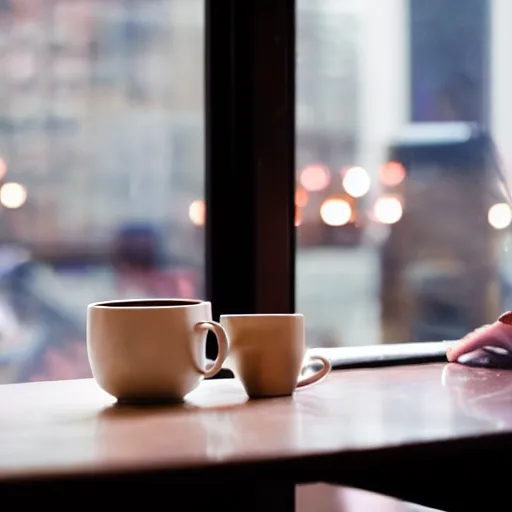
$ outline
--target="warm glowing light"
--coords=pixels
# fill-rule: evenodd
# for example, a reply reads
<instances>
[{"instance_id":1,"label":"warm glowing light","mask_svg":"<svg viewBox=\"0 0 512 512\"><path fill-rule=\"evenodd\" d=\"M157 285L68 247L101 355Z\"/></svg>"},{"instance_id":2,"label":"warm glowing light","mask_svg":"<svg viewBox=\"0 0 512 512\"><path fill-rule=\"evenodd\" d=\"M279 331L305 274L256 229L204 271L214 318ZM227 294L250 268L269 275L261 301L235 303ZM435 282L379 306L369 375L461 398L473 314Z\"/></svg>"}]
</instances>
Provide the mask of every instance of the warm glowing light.
<instances>
[{"instance_id":1,"label":"warm glowing light","mask_svg":"<svg viewBox=\"0 0 512 512\"><path fill-rule=\"evenodd\" d=\"M295 210L295 218L294 223L296 228L302 224L302 215L301 211L299 207L296 207Z\"/></svg>"},{"instance_id":2,"label":"warm glowing light","mask_svg":"<svg viewBox=\"0 0 512 512\"><path fill-rule=\"evenodd\" d=\"M0 179L2 179L5 175L7 171L7 166L5 161L1 158L0 159Z\"/></svg>"},{"instance_id":3,"label":"warm glowing light","mask_svg":"<svg viewBox=\"0 0 512 512\"><path fill-rule=\"evenodd\" d=\"M512 220L512 211L510 206L506 203L497 203L490 207L488 214L488 221L491 226L496 229L505 229L511 224Z\"/></svg>"},{"instance_id":4,"label":"warm glowing light","mask_svg":"<svg viewBox=\"0 0 512 512\"><path fill-rule=\"evenodd\" d=\"M371 185L371 180L366 170L361 167L352 167L344 172L343 181L343 187L348 194L355 198L360 198L369 192Z\"/></svg>"},{"instance_id":5,"label":"warm glowing light","mask_svg":"<svg viewBox=\"0 0 512 512\"><path fill-rule=\"evenodd\" d=\"M193 224L197 226L204 226L205 222L205 204L203 200L195 200L190 204L189 209L189 217Z\"/></svg>"},{"instance_id":6,"label":"warm glowing light","mask_svg":"<svg viewBox=\"0 0 512 512\"><path fill-rule=\"evenodd\" d=\"M406 177L406 171L404 167L400 162L390 161L383 165L380 169L379 173L381 181L385 186L392 187L399 185Z\"/></svg>"},{"instance_id":7,"label":"warm glowing light","mask_svg":"<svg viewBox=\"0 0 512 512\"><path fill-rule=\"evenodd\" d=\"M319 164L313 164L308 166L303 169L300 175L300 182L305 189L312 192L315 191L320 191L324 189L329 185L331 176L328 168L323 165Z\"/></svg>"},{"instance_id":8,"label":"warm glowing light","mask_svg":"<svg viewBox=\"0 0 512 512\"><path fill-rule=\"evenodd\" d=\"M300 186L299 186L296 191L295 196L295 202L296 206L300 207L304 207L308 202L309 198L309 195L306 189Z\"/></svg>"},{"instance_id":9,"label":"warm glowing light","mask_svg":"<svg viewBox=\"0 0 512 512\"><path fill-rule=\"evenodd\" d=\"M27 198L27 192L26 188L22 185L18 183L10 182L12 183L5 183L0 189L0 202L3 206L7 208L14 209L21 207L25 202Z\"/></svg>"},{"instance_id":10,"label":"warm glowing light","mask_svg":"<svg viewBox=\"0 0 512 512\"><path fill-rule=\"evenodd\" d=\"M341 226L347 224L350 220L352 216L352 209L350 205L346 200L338 198L330 198L323 203L320 209L320 215L324 223L330 226Z\"/></svg>"},{"instance_id":11,"label":"warm glowing light","mask_svg":"<svg viewBox=\"0 0 512 512\"><path fill-rule=\"evenodd\" d=\"M384 224L393 224L399 221L403 214L403 208L401 203L399 199L395 197L391 196L385 196L378 199L375 204L374 209L374 214L376 219L380 222Z\"/></svg>"}]
</instances>

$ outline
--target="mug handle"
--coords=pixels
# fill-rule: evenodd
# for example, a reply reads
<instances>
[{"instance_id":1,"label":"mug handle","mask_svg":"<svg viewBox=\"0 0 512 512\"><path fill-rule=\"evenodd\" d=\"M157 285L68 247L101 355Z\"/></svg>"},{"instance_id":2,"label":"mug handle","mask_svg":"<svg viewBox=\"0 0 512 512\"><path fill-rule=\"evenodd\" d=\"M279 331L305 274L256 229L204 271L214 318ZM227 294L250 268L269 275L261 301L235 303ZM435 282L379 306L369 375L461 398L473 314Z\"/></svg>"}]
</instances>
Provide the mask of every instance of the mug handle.
<instances>
[{"instance_id":1,"label":"mug handle","mask_svg":"<svg viewBox=\"0 0 512 512\"><path fill-rule=\"evenodd\" d=\"M205 369L199 368L201 367L196 363L197 370L206 378L212 377L220 371L225 360L228 354L228 339L227 334L221 324L213 321L205 321L196 324L195 329L199 331L209 331L213 332L216 338L218 347L218 354L215 361Z\"/></svg>"},{"instance_id":2,"label":"mug handle","mask_svg":"<svg viewBox=\"0 0 512 512\"><path fill-rule=\"evenodd\" d=\"M297 388L308 386L317 382L324 378L331 370L331 364L329 360L323 356L319 355L312 355L308 357L310 363L315 360L321 361L323 367L318 371L311 376L300 379L297 384Z\"/></svg>"}]
</instances>

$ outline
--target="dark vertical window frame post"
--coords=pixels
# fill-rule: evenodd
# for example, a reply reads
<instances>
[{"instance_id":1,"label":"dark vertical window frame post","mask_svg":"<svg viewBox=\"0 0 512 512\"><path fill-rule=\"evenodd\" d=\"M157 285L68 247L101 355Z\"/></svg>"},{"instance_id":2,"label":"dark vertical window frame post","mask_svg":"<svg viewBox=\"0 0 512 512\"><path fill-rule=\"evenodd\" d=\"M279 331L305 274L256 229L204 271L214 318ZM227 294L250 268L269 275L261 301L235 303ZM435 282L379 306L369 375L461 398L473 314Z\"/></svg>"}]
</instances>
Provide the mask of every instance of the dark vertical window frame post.
<instances>
[{"instance_id":1,"label":"dark vertical window frame post","mask_svg":"<svg viewBox=\"0 0 512 512\"><path fill-rule=\"evenodd\" d=\"M206 64L206 286L208 300L212 301L214 319L223 313L288 313L294 311L295 251L294 203L295 171L295 0L206 0L205 48Z\"/></svg>"}]
</instances>

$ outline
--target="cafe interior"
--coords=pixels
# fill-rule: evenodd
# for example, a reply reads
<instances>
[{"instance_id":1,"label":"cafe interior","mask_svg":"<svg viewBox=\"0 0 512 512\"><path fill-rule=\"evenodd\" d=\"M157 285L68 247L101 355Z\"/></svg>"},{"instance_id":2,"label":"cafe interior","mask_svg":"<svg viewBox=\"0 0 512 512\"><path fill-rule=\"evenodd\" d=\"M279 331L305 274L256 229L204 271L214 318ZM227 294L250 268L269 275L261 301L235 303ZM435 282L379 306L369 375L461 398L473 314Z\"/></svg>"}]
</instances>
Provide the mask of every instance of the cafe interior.
<instances>
[{"instance_id":1,"label":"cafe interior","mask_svg":"<svg viewBox=\"0 0 512 512\"><path fill-rule=\"evenodd\" d=\"M512 1L505 0L0 0L0 510L66 510L109 507L185 510L336 512L432 512L509 510L507 462L512 454L512 321L506 312L512 310L512 70L510 63Z\"/></svg>"}]
</instances>

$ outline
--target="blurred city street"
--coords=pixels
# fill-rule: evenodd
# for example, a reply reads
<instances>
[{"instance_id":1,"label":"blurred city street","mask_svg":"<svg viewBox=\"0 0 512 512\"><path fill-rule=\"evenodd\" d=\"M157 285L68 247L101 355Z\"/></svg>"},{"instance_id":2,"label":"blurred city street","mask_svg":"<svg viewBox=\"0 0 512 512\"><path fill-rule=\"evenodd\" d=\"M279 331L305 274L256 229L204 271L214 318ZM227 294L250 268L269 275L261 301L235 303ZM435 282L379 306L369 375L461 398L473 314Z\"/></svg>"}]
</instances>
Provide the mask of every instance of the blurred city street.
<instances>
[{"instance_id":1,"label":"blurred city street","mask_svg":"<svg viewBox=\"0 0 512 512\"><path fill-rule=\"evenodd\" d=\"M296 311L305 314L309 346L350 346L374 344L380 342L378 278L378 256L374 247L362 245L358 247L347 248L331 247L333 248L298 249L297 257ZM39 296L43 296L57 309L67 313L78 323L84 325L85 321L85 308L89 302L117 298L112 276L107 270L87 273L86 276L72 273L55 273L41 267L33 284L34 290ZM133 289L133 297L137 297L137 291Z\"/></svg>"},{"instance_id":2,"label":"blurred city street","mask_svg":"<svg viewBox=\"0 0 512 512\"><path fill-rule=\"evenodd\" d=\"M512 210L506 190L512 166L507 102L510 77L499 70L507 69L510 2L464 1L464 17L455 2L371 2L313 2L297 1L296 159L295 224L297 228L296 311L305 314L308 347L361 346L388 342L457 338L512 306L512 256L506 236L512 225ZM41 7L38 2L6 2L0 12L0 22L10 29L0 33L0 46L6 65L0 83L4 100L0 108L0 362L20 380L39 377L43 361L65 352L74 343L84 347L86 306L91 302L119 298L204 296L205 157L204 62L204 1L198 0L71 2L60 0ZM70 374L50 369L46 373L49 379ZM27 252L13 257L12 247Z\"/></svg>"},{"instance_id":3,"label":"blurred city street","mask_svg":"<svg viewBox=\"0 0 512 512\"><path fill-rule=\"evenodd\" d=\"M309 346L352 346L374 344L380 341L378 278L378 262L376 249L363 245L351 248L331 248L299 249L297 255L297 290L296 311L305 314ZM85 327L85 317L87 304L94 301L115 299L120 296L111 272L106 268L85 272L56 272L45 266L38 266L31 283L31 292L45 302L51 309L58 311L80 330ZM141 297L140 290L125 290L124 297Z\"/></svg>"},{"instance_id":4,"label":"blurred city street","mask_svg":"<svg viewBox=\"0 0 512 512\"><path fill-rule=\"evenodd\" d=\"M305 314L309 346L353 346L380 343L379 294L379 277L378 254L374 247L362 245L354 248L319 248L297 251L296 284L296 311Z\"/></svg>"}]
</instances>

